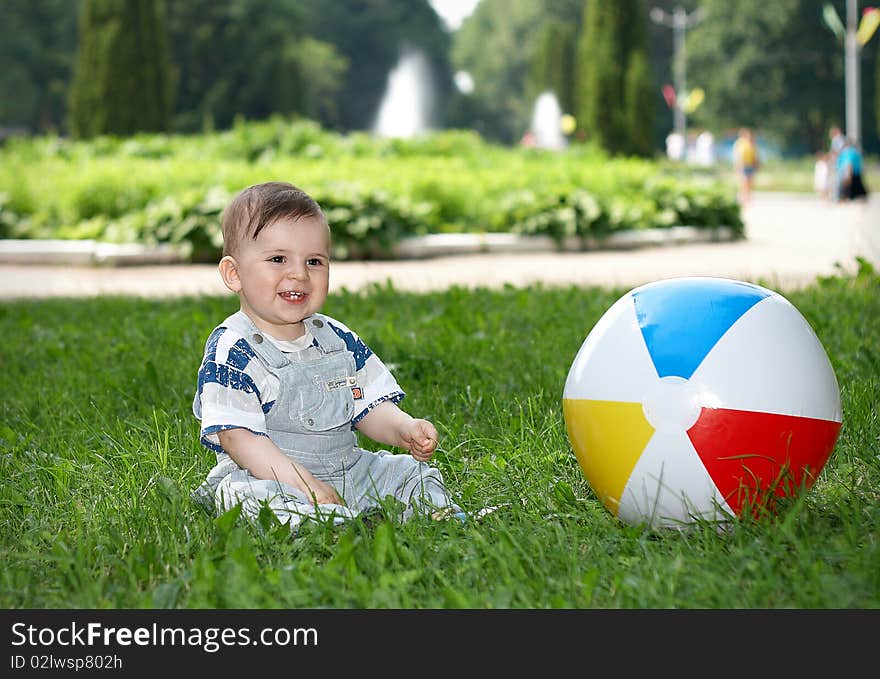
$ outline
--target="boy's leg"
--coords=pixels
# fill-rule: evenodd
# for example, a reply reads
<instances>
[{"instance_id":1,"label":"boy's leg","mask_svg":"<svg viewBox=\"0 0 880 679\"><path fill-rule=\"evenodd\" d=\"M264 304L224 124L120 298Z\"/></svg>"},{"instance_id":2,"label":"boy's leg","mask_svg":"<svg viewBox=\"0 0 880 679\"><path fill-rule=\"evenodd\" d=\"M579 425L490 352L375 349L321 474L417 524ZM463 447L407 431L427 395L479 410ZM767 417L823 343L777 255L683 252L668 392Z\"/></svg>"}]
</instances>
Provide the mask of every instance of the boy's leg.
<instances>
[{"instance_id":1,"label":"boy's leg","mask_svg":"<svg viewBox=\"0 0 880 679\"><path fill-rule=\"evenodd\" d=\"M430 515L439 510L462 511L447 492L440 470L418 460L407 454L393 454L388 451L371 452L363 450L360 459L347 473L345 499L351 508L360 511L367 509L390 495L402 502L405 506L402 518L406 520L418 513Z\"/></svg>"},{"instance_id":2,"label":"boy's leg","mask_svg":"<svg viewBox=\"0 0 880 679\"><path fill-rule=\"evenodd\" d=\"M334 523L340 523L356 514L350 508L339 505L316 505L303 493L294 487L277 481L257 479L244 470L237 470L220 481L215 492L216 510L221 513L240 503L243 516L252 522L257 519L264 504L268 506L282 524L287 524L293 531L305 518L314 518L320 520L332 519Z\"/></svg>"}]
</instances>

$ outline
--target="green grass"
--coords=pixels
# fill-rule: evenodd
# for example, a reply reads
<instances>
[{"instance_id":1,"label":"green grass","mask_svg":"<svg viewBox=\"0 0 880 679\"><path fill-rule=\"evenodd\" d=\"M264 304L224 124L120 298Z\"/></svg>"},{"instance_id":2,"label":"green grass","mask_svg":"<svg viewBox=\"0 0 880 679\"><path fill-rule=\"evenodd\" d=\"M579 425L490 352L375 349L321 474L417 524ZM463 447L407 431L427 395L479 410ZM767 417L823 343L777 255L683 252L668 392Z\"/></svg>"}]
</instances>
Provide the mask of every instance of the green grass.
<instances>
[{"instance_id":1,"label":"green grass","mask_svg":"<svg viewBox=\"0 0 880 679\"><path fill-rule=\"evenodd\" d=\"M775 517L760 521L742 520L726 535L705 524L684 532L656 532L619 523L598 502L580 472L565 435L560 396L571 361L592 325L625 290L531 288L408 294L379 286L362 295L343 291L332 294L324 310L349 322L393 369L408 394L402 407L436 422L442 446L435 459L465 508L508 504L479 524L423 521L307 525L296 539L268 520L261 529L237 522L233 513L214 519L191 502L188 494L212 465L212 455L200 447L190 407L203 343L213 325L236 307L232 297L159 301L118 298L6 303L0 307L0 457L3 482L0 494L0 607L19 608L874 608L880 606L880 426L876 408L880 382L880 276L865 265L858 276L821 279L808 290L784 293L813 325L831 360L841 387L844 423L838 445L815 486Z\"/></svg>"}]
</instances>

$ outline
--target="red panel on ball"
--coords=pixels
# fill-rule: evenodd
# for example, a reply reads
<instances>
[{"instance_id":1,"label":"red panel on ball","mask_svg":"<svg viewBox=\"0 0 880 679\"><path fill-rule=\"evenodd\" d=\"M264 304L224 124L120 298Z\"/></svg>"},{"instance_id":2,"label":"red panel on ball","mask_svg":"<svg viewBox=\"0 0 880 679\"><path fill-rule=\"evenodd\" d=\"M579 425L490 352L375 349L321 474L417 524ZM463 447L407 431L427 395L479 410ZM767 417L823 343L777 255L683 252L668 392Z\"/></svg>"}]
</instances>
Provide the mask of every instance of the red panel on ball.
<instances>
[{"instance_id":1,"label":"red panel on ball","mask_svg":"<svg viewBox=\"0 0 880 679\"><path fill-rule=\"evenodd\" d=\"M689 437L713 481L732 509L740 516L744 505L756 512L763 507L772 508L774 496L793 497L813 484L827 461L835 445L841 426L841 422L776 414L717 408L704 408L695 424L688 431Z\"/></svg>"}]
</instances>

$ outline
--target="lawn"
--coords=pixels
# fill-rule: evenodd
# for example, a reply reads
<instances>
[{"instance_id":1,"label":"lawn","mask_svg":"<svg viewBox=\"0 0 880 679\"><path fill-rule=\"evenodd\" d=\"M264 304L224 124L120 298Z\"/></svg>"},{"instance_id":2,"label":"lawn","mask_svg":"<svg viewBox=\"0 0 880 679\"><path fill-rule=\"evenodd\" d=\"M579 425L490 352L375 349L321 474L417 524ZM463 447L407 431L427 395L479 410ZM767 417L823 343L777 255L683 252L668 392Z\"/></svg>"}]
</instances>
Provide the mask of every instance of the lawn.
<instances>
[{"instance_id":1,"label":"lawn","mask_svg":"<svg viewBox=\"0 0 880 679\"><path fill-rule=\"evenodd\" d=\"M582 476L565 434L560 397L568 369L588 330L625 290L532 287L416 294L381 286L364 293L334 292L323 310L354 327L393 371L408 394L401 407L435 422L442 437L435 461L465 508L505 505L482 522L354 522L338 527L308 523L294 539L283 525L244 525L233 512L215 519L192 502L188 494L212 465L213 455L200 446L191 404L203 344L212 326L236 308L233 297L168 300L116 298L14 302L0 305L0 446L3 482L0 492L0 608L651 608L880 608L880 422L875 405L880 383L880 275L864 264L859 275L820 279L807 290L783 292L811 324L826 349L840 385L844 421L837 447L813 489L770 519L738 521L726 534L702 524L682 533L622 525L603 508Z\"/></svg>"}]
</instances>

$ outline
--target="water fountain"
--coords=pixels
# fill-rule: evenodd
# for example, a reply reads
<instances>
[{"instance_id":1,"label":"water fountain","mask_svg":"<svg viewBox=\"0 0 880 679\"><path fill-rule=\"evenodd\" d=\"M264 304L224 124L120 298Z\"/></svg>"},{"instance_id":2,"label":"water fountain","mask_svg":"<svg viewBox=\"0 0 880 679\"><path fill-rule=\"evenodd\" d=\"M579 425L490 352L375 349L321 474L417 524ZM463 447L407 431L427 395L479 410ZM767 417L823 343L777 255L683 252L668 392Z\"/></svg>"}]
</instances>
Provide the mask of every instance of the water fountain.
<instances>
[{"instance_id":1,"label":"water fountain","mask_svg":"<svg viewBox=\"0 0 880 679\"><path fill-rule=\"evenodd\" d=\"M565 148L566 141L562 131L562 112L557 98L553 92L545 91L539 95L534 106L531 124L531 130L535 139L535 146L546 149L561 150Z\"/></svg>"},{"instance_id":2,"label":"water fountain","mask_svg":"<svg viewBox=\"0 0 880 679\"><path fill-rule=\"evenodd\" d=\"M433 93L431 69L425 54L421 51L407 47L403 49L398 62L390 73L373 129L374 133L380 136L405 138L415 136L430 129L433 103Z\"/></svg>"}]
</instances>

